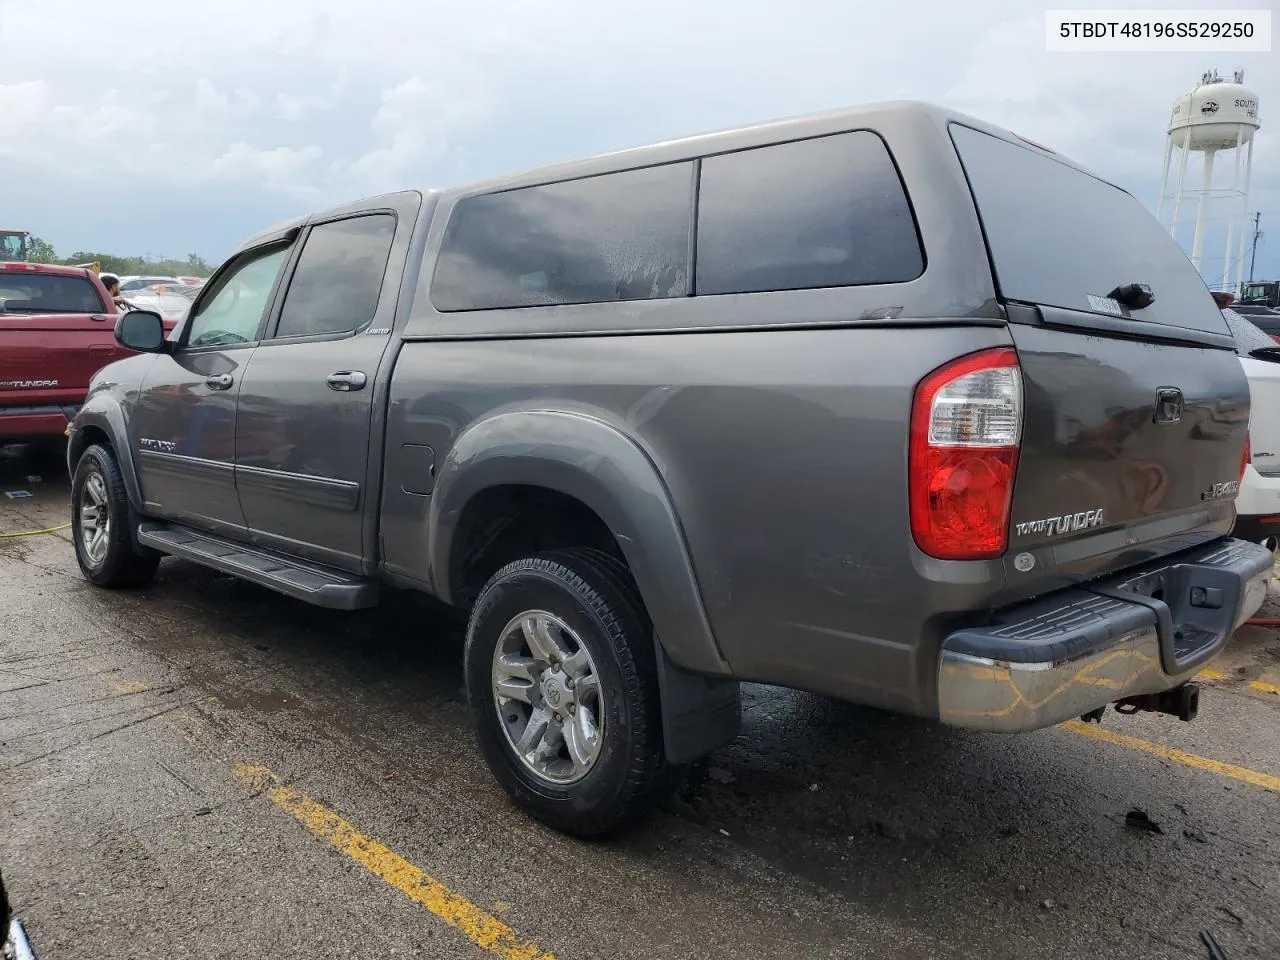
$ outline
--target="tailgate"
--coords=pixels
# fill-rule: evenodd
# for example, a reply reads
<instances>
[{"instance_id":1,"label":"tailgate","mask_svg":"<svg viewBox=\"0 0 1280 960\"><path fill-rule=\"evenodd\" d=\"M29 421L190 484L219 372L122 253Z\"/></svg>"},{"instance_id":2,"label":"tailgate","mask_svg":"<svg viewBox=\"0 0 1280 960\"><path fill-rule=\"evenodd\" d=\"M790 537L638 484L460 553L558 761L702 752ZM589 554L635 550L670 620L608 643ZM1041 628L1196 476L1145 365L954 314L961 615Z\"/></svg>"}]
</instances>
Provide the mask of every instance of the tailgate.
<instances>
[{"instance_id":1,"label":"tailgate","mask_svg":"<svg viewBox=\"0 0 1280 960\"><path fill-rule=\"evenodd\" d=\"M1231 518L1250 409L1249 387L1236 354L1223 350L1155 344L1016 323L1010 325L1021 365L1025 394L1024 433L1011 510L1010 550L1121 531L1127 548L1148 540L1212 529ZM1087 548L1059 553L1065 557L1088 555ZM1105 536L1094 545L1107 550Z\"/></svg>"},{"instance_id":2,"label":"tailgate","mask_svg":"<svg viewBox=\"0 0 1280 960\"><path fill-rule=\"evenodd\" d=\"M958 125L951 131L981 219L992 267L1021 365L1024 396L1023 433L1012 500L1009 546L1011 576L1025 588L1105 573L1226 533L1232 522L1250 411L1249 387L1224 319L1199 274L1165 230L1132 196L1048 151Z\"/></svg>"},{"instance_id":3,"label":"tailgate","mask_svg":"<svg viewBox=\"0 0 1280 960\"><path fill-rule=\"evenodd\" d=\"M77 404L85 398L92 375L103 366L127 353L114 341L113 316L101 315L96 321L87 315L31 315L0 312L0 407L32 407L46 405Z\"/></svg>"}]
</instances>

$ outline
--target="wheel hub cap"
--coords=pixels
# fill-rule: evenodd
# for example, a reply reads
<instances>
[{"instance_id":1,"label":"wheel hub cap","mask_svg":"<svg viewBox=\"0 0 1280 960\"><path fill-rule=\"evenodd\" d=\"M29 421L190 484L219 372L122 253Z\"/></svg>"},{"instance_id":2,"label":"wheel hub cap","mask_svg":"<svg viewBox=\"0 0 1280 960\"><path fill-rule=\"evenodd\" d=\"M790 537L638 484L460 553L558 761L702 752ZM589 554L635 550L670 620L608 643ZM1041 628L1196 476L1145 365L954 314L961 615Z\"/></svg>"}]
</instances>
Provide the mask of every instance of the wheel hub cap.
<instances>
[{"instance_id":1,"label":"wheel hub cap","mask_svg":"<svg viewBox=\"0 0 1280 960\"><path fill-rule=\"evenodd\" d=\"M563 675L556 676L560 672L555 668L544 671L540 684L543 696L551 709L558 714L566 712L572 702L572 694L565 683Z\"/></svg>"},{"instance_id":2,"label":"wheel hub cap","mask_svg":"<svg viewBox=\"0 0 1280 960\"><path fill-rule=\"evenodd\" d=\"M511 748L526 768L548 783L564 785L579 780L591 770L598 757L603 736L603 701L593 660L580 638L563 620L545 611L527 611L512 619L502 631L494 653L492 682L496 709Z\"/></svg>"},{"instance_id":3,"label":"wheel hub cap","mask_svg":"<svg viewBox=\"0 0 1280 960\"><path fill-rule=\"evenodd\" d=\"M100 473L95 471L87 475L78 503L79 539L84 553L92 564L101 563L106 554L109 542L111 523L110 510L105 481Z\"/></svg>"}]
</instances>

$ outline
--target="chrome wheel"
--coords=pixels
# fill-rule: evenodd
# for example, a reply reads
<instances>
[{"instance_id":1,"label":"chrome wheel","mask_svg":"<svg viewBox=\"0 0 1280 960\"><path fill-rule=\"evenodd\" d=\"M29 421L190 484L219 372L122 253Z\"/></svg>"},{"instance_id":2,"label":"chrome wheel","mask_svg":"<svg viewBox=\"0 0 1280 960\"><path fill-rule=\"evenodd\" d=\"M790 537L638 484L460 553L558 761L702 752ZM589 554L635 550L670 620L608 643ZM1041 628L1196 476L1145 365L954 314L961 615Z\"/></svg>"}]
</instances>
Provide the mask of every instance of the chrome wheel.
<instances>
[{"instance_id":1,"label":"chrome wheel","mask_svg":"<svg viewBox=\"0 0 1280 960\"><path fill-rule=\"evenodd\" d=\"M78 507L80 542L86 558L94 565L102 563L107 553L111 528L111 520L107 489L103 475L95 470L88 474L83 485Z\"/></svg>"},{"instance_id":2,"label":"chrome wheel","mask_svg":"<svg viewBox=\"0 0 1280 960\"><path fill-rule=\"evenodd\" d=\"M597 761L603 737L603 703L598 674L585 644L563 620L545 611L527 611L510 620L501 633L492 662L492 688L500 723L514 752L528 769L547 782L559 785L573 783L587 774Z\"/></svg>"}]
</instances>

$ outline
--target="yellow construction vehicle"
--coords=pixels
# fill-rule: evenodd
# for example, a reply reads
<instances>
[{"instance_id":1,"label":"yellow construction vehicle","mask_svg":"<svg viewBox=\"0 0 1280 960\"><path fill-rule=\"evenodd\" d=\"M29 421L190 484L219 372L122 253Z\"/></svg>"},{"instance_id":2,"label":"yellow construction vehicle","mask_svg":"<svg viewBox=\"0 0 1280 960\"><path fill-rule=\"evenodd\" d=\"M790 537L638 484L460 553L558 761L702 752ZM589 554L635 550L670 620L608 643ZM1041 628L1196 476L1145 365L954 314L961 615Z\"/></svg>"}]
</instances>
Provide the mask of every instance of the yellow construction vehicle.
<instances>
[{"instance_id":1,"label":"yellow construction vehicle","mask_svg":"<svg viewBox=\"0 0 1280 960\"><path fill-rule=\"evenodd\" d=\"M17 262L26 262L30 251L29 242L29 232L24 230L0 229L0 261Z\"/></svg>"}]
</instances>

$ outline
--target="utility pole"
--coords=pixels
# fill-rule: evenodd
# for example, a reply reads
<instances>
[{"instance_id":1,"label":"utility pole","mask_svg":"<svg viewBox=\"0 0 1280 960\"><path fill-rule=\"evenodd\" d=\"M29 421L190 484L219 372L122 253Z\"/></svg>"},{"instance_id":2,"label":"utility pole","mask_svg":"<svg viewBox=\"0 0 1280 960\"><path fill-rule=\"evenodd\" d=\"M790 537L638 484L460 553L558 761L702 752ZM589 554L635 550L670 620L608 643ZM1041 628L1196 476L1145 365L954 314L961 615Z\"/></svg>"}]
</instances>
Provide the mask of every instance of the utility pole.
<instances>
[{"instance_id":1,"label":"utility pole","mask_svg":"<svg viewBox=\"0 0 1280 960\"><path fill-rule=\"evenodd\" d=\"M1261 235L1260 228L1260 211L1257 211L1254 218L1255 226L1252 243L1249 274L1249 282L1252 282L1254 278L1254 267L1256 259L1256 251L1258 241Z\"/></svg>"}]
</instances>

